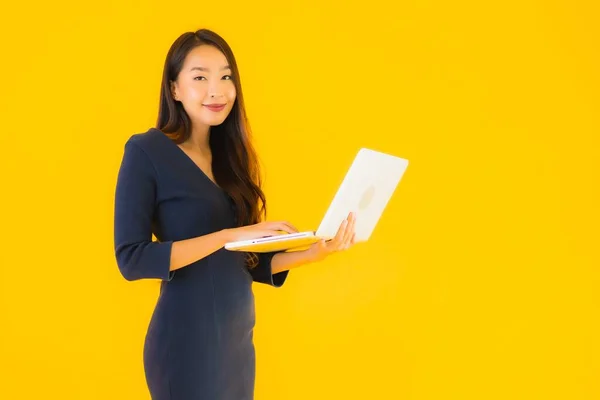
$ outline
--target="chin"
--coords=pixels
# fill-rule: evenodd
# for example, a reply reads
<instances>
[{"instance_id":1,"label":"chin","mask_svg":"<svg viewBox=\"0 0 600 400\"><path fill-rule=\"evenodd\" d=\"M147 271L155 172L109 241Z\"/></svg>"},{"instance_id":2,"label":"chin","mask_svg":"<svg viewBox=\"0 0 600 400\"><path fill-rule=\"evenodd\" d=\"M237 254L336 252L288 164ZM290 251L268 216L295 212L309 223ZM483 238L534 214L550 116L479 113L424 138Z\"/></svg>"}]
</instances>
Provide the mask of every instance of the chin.
<instances>
[{"instance_id":1,"label":"chin","mask_svg":"<svg viewBox=\"0 0 600 400\"><path fill-rule=\"evenodd\" d=\"M228 115L228 113L224 112L216 114L214 113L211 115L203 115L199 116L198 120L201 121L202 124L210 126L217 126L222 124L226 119Z\"/></svg>"},{"instance_id":2,"label":"chin","mask_svg":"<svg viewBox=\"0 0 600 400\"><path fill-rule=\"evenodd\" d=\"M194 121L202 125L209 126L216 126L220 125L226 120L226 116L221 117L217 116L212 116L212 118L201 117L194 119Z\"/></svg>"},{"instance_id":3,"label":"chin","mask_svg":"<svg viewBox=\"0 0 600 400\"><path fill-rule=\"evenodd\" d=\"M207 120L207 125L212 126L218 126L222 124L225 120L225 118L216 120L208 121Z\"/></svg>"}]
</instances>

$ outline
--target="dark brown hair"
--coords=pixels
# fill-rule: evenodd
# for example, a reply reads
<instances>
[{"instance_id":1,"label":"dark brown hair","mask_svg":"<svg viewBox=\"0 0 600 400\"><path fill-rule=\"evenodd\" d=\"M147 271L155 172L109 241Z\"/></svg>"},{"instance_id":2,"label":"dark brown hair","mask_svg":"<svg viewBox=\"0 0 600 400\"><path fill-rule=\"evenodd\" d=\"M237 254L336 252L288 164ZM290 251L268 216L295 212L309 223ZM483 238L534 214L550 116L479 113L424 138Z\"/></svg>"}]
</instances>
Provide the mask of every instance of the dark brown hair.
<instances>
[{"instance_id":1,"label":"dark brown hair","mask_svg":"<svg viewBox=\"0 0 600 400\"><path fill-rule=\"evenodd\" d=\"M232 72L231 76L236 90L236 99L230 113L222 124L210 127L210 137L209 142L212 154L212 168L214 177L217 183L230 197L235 205L237 227L258 223L262 217L266 217L266 199L261 187L261 179L257 155L250 140L251 133L245 110L239 72L233 52L225 40L214 32L207 29L202 29L195 32L187 32L178 37L170 48L165 61L161 86L159 112L156 128L173 138L178 144L185 141L191 136L191 122L181 103L174 100L171 94L171 82L176 80L182 68L186 57L191 50L201 45L211 45L221 51L227 60ZM249 253L249 264L252 268L256 263L256 256Z\"/></svg>"}]
</instances>

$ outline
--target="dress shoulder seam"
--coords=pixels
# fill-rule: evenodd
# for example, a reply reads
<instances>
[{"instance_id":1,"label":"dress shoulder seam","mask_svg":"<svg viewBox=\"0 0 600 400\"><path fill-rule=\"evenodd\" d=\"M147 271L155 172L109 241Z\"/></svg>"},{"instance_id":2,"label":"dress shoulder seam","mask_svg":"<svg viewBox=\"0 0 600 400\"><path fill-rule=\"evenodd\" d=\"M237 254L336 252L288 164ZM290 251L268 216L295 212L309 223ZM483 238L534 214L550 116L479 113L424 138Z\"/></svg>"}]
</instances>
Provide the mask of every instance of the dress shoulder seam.
<instances>
[{"instance_id":1,"label":"dress shoulder seam","mask_svg":"<svg viewBox=\"0 0 600 400\"><path fill-rule=\"evenodd\" d=\"M157 191L158 193L158 188L160 184L160 181L158 171L154 162L148 153L144 148L144 147L133 141L130 141L130 143L142 151L150 164L152 167L156 182L157 187Z\"/></svg>"}]
</instances>

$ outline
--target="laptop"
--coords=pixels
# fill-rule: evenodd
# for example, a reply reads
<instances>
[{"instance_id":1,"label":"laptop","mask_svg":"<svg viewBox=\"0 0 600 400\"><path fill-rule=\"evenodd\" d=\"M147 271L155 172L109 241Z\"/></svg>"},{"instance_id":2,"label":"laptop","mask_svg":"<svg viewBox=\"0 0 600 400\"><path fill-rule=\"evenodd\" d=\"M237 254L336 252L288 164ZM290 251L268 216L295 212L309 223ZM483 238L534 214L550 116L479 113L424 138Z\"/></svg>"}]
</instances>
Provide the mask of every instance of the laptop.
<instances>
[{"instance_id":1,"label":"laptop","mask_svg":"<svg viewBox=\"0 0 600 400\"><path fill-rule=\"evenodd\" d=\"M395 156L366 148L361 148L355 157L321 222L317 230L294 233L286 233L261 238L225 243L225 249L233 251L256 252L292 251L310 246L322 239L329 240L334 238L343 220L352 212L356 212L355 233L355 242L363 242L369 239L390 199L395 191L408 166L408 160Z\"/></svg>"}]
</instances>

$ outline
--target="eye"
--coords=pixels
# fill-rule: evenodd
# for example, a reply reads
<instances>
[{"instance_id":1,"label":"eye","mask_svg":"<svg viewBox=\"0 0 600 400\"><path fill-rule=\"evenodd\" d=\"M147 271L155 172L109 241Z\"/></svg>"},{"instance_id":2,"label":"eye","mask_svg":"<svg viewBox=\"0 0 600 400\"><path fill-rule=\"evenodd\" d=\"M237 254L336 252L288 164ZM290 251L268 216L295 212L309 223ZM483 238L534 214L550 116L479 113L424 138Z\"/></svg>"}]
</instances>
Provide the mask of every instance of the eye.
<instances>
[{"instance_id":1,"label":"eye","mask_svg":"<svg viewBox=\"0 0 600 400\"><path fill-rule=\"evenodd\" d=\"M226 75L222 78L225 80L230 80L232 79L231 75Z\"/></svg>"},{"instance_id":2,"label":"eye","mask_svg":"<svg viewBox=\"0 0 600 400\"><path fill-rule=\"evenodd\" d=\"M194 80L205 80L207 79L203 76L197 76L199 77L194 77Z\"/></svg>"}]
</instances>

